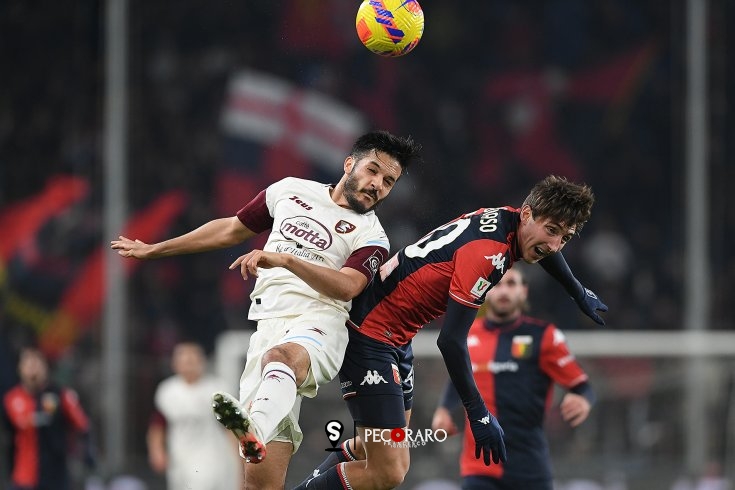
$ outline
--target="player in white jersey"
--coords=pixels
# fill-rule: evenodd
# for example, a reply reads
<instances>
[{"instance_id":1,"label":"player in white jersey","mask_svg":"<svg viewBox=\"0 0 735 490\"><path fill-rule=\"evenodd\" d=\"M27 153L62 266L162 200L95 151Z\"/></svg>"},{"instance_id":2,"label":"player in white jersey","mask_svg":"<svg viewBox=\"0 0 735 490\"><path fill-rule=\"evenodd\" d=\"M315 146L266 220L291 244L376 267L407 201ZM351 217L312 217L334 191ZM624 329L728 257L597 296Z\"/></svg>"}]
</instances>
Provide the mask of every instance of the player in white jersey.
<instances>
[{"instance_id":1,"label":"player in white jersey","mask_svg":"<svg viewBox=\"0 0 735 490\"><path fill-rule=\"evenodd\" d=\"M348 336L345 324L352 299L365 288L389 254L389 242L373 210L389 193L406 168L418 155L419 148L411 138L398 137L384 131L373 131L358 138L344 162L344 175L334 186L288 177L269 186L232 217L213 220L186 234L155 244L148 244L121 236L110 244L123 257L147 259L219 249L236 245L266 230L271 231L263 250L254 250L238 258L229 268L240 268L243 278L258 277L251 297L250 319L259 321L257 331L251 338L246 365L241 380L240 401L223 392L214 396L214 409L218 419L239 438L241 455L251 464L245 465L245 488L283 488L289 461L303 438L297 419L302 397L315 397L319 386L333 379L341 366Z\"/></svg>"},{"instance_id":2,"label":"player in white jersey","mask_svg":"<svg viewBox=\"0 0 735 490\"><path fill-rule=\"evenodd\" d=\"M225 382L206 372L206 356L201 346L192 342L181 342L174 347L171 365L175 374L161 381L156 389L154 401L155 409L150 421L147 436L149 461L153 470L160 473L165 471L168 490L177 490L189 488L201 490L236 490L240 487L241 473L235 445L226 431L211 415L211 398L213 393L224 388Z\"/></svg>"}]
</instances>

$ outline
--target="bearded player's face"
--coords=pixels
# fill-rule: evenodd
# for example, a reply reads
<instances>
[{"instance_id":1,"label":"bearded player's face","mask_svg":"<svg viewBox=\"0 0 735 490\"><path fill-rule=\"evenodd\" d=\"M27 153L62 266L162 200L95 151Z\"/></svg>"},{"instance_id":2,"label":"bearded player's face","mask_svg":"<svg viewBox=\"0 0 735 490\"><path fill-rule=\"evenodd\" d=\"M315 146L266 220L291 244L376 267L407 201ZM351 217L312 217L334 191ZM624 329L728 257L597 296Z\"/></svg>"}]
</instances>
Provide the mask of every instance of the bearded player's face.
<instances>
[{"instance_id":1,"label":"bearded player's face","mask_svg":"<svg viewBox=\"0 0 735 490\"><path fill-rule=\"evenodd\" d=\"M370 153L353 162L344 186L344 195L351 208L357 212L363 214L372 210L389 194L401 174L401 167L397 160L382 152L371 151Z\"/></svg>"},{"instance_id":2,"label":"bearded player's face","mask_svg":"<svg viewBox=\"0 0 735 490\"><path fill-rule=\"evenodd\" d=\"M521 314L524 306L527 300L528 292L528 288L521 273L515 269L509 269L498 283L487 292L485 303L489 313L496 319L501 321L507 319L514 318Z\"/></svg>"}]
</instances>

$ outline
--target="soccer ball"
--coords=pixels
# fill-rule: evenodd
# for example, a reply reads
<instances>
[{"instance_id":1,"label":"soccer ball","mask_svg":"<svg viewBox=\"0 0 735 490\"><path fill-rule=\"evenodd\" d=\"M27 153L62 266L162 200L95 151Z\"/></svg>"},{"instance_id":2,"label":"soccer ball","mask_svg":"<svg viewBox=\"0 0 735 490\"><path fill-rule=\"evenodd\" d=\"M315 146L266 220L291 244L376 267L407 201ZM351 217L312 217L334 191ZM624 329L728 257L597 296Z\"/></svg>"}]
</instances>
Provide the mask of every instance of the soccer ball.
<instances>
[{"instance_id":1,"label":"soccer ball","mask_svg":"<svg viewBox=\"0 0 735 490\"><path fill-rule=\"evenodd\" d=\"M364 0L359 7L356 18L356 28L358 36L363 44L371 51L381 56L394 57L405 55L415 48L422 36L424 28L424 14L417 0Z\"/></svg>"}]
</instances>

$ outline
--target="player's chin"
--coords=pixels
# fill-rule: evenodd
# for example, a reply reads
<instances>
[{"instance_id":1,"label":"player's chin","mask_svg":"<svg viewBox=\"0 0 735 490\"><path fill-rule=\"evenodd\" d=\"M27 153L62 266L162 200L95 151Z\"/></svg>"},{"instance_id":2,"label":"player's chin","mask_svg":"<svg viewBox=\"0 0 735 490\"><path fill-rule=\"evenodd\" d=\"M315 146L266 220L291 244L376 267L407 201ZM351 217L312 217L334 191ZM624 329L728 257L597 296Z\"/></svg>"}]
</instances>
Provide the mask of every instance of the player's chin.
<instances>
[{"instance_id":1,"label":"player's chin","mask_svg":"<svg viewBox=\"0 0 735 490\"><path fill-rule=\"evenodd\" d=\"M361 211L363 214L368 212L373 211L377 208L382 201L383 200L375 200L370 198L365 200L364 206L362 211Z\"/></svg>"},{"instance_id":2,"label":"player's chin","mask_svg":"<svg viewBox=\"0 0 735 490\"><path fill-rule=\"evenodd\" d=\"M534 264L538 262L549 255L548 253L545 253L538 247L535 246L528 249L524 255L523 260L530 264Z\"/></svg>"},{"instance_id":3,"label":"player's chin","mask_svg":"<svg viewBox=\"0 0 735 490\"><path fill-rule=\"evenodd\" d=\"M521 258L525 263L530 264L534 264L540 261L542 257L535 255L530 254L526 254Z\"/></svg>"}]
</instances>

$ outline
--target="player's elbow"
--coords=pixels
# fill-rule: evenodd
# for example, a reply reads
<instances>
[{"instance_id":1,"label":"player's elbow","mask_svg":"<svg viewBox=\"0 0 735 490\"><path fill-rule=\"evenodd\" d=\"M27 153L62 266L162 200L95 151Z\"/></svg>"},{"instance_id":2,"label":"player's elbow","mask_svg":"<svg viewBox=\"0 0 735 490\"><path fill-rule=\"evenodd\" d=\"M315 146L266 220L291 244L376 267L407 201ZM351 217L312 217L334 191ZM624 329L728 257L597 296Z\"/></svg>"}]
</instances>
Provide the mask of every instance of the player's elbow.
<instances>
[{"instance_id":1,"label":"player's elbow","mask_svg":"<svg viewBox=\"0 0 735 490\"><path fill-rule=\"evenodd\" d=\"M367 280L363 275L347 274L343 271L341 272L342 276L336 285L336 292L334 298L346 302L350 301L359 295L364 290L367 285Z\"/></svg>"},{"instance_id":2,"label":"player's elbow","mask_svg":"<svg viewBox=\"0 0 735 490\"><path fill-rule=\"evenodd\" d=\"M333 298L339 301L346 302L350 301L360 293L355 293L350 289L343 289L335 292Z\"/></svg>"},{"instance_id":3,"label":"player's elbow","mask_svg":"<svg viewBox=\"0 0 735 490\"><path fill-rule=\"evenodd\" d=\"M452 353L459 345L457 341L454 337L440 333L437 339L436 343L441 353L445 355Z\"/></svg>"},{"instance_id":4,"label":"player's elbow","mask_svg":"<svg viewBox=\"0 0 735 490\"><path fill-rule=\"evenodd\" d=\"M326 295L335 300L344 302L348 302L355 298L362 290L358 289L355 284L348 281L343 282L336 282L331 284L331 288L327 291L323 291Z\"/></svg>"}]
</instances>

